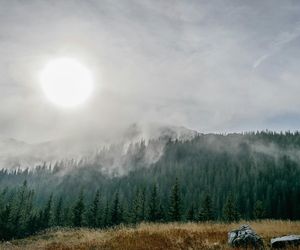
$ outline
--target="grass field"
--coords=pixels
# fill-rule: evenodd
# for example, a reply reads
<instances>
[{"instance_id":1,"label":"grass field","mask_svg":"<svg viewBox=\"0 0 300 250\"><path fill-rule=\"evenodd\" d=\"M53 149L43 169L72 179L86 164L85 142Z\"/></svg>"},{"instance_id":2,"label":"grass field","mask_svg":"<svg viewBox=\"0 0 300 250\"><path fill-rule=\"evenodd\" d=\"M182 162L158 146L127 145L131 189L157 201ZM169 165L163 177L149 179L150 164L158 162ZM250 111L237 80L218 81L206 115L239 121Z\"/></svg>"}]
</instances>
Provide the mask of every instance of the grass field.
<instances>
[{"instance_id":1,"label":"grass field","mask_svg":"<svg viewBox=\"0 0 300 250\"><path fill-rule=\"evenodd\" d=\"M259 222L243 222L230 224L212 223L194 223L172 224L141 224L134 228L123 227L107 230L73 229L53 229L41 234L30 237L20 240L16 240L0 244L0 249L41 249L54 250L85 249L124 250L129 249L140 250L173 249L171 250L184 249L190 250L195 249L231 249L227 244L227 235L228 231L238 228L241 224L249 224L259 235L263 237L266 249L270 248L270 238L290 234L300 234L300 222L280 221L275 221L266 220Z\"/></svg>"}]
</instances>

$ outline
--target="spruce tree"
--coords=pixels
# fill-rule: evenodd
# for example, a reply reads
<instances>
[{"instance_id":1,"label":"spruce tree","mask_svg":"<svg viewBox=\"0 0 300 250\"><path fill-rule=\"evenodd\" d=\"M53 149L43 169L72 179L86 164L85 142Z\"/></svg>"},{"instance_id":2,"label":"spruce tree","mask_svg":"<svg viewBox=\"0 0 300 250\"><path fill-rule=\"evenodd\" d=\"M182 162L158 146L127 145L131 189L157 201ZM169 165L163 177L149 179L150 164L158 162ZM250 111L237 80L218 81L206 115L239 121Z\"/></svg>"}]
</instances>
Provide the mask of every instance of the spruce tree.
<instances>
[{"instance_id":1,"label":"spruce tree","mask_svg":"<svg viewBox=\"0 0 300 250\"><path fill-rule=\"evenodd\" d=\"M53 195L51 194L43 211L42 223L42 227L44 228L48 228L51 224L52 210L51 212L52 206L52 201Z\"/></svg>"},{"instance_id":2,"label":"spruce tree","mask_svg":"<svg viewBox=\"0 0 300 250\"><path fill-rule=\"evenodd\" d=\"M139 221L144 221L145 219L146 203L146 190L147 189L143 188L140 195L140 212Z\"/></svg>"},{"instance_id":3,"label":"spruce tree","mask_svg":"<svg viewBox=\"0 0 300 250\"><path fill-rule=\"evenodd\" d=\"M55 209L55 213L54 217L55 217L54 219L56 227L57 226L62 226L63 222L63 199L61 196L58 201Z\"/></svg>"},{"instance_id":4,"label":"spruce tree","mask_svg":"<svg viewBox=\"0 0 300 250\"><path fill-rule=\"evenodd\" d=\"M228 222L231 222L238 221L240 217L240 215L237 209L236 203L234 197L231 195L229 195L223 208L223 219Z\"/></svg>"},{"instance_id":5,"label":"spruce tree","mask_svg":"<svg viewBox=\"0 0 300 250\"><path fill-rule=\"evenodd\" d=\"M111 225L111 217L109 205L107 200L106 205L104 210L103 221L103 227L107 227Z\"/></svg>"},{"instance_id":6,"label":"spruce tree","mask_svg":"<svg viewBox=\"0 0 300 250\"><path fill-rule=\"evenodd\" d=\"M81 227L83 224L83 217L85 209L85 207L83 197L83 191L81 191L77 201L73 209L73 225L76 227Z\"/></svg>"},{"instance_id":7,"label":"spruce tree","mask_svg":"<svg viewBox=\"0 0 300 250\"><path fill-rule=\"evenodd\" d=\"M157 217L157 221L164 222L162 221L166 221L166 217L165 210L162 204L159 204L158 212Z\"/></svg>"},{"instance_id":8,"label":"spruce tree","mask_svg":"<svg viewBox=\"0 0 300 250\"><path fill-rule=\"evenodd\" d=\"M131 218L132 223L136 224L137 223L140 221L141 215L141 195L139 191L139 189L137 189L135 193L135 195L133 199L132 205Z\"/></svg>"},{"instance_id":9,"label":"spruce tree","mask_svg":"<svg viewBox=\"0 0 300 250\"><path fill-rule=\"evenodd\" d=\"M150 195L149 208L149 221L151 221L153 222L158 220L158 210L159 206L158 202L157 185L154 185Z\"/></svg>"},{"instance_id":10,"label":"spruce tree","mask_svg":"<svg viewBox=\"0 0 300 250\"><path fill-rule=\"evenodd\" d=\"M262 201L259 200L255 202L253 211L253 215L254 219L259 220L263 219L265 215L265 209Z\"/></svg>"},{"instance_id":11,"label":"spruce tree","mask_svg":"<svg viewBox=\"0 0 300 250\"><path fill-rule=\"evenodd\" d=\"M95 195L94 199L91 205L89 213L89 226L95 228L100 226L100 219L101 221L100 214L100 193L98 189Z\"/></svg>"},{"instance_id":12,"label":"spruce tree","mask_svg":"<svg viewBox=\"0 0 300 250\"><path fill-rule=\"evenodd\" d=\"M174 186L173 185L170 198L170 202L169 217L170 221L180 221L181 219L181 203L180 188L179 183L177 178L176 178Z\"/></svg>"},{"instance_id":13,"label":"spruce tree","mask_svg":"<svg viewBox=\"0 0 300 250\"><path fill-rule=\"evenodd\" d=\"M204 199L202 203L202 204L199 215L199 220L202 221L210 221L214 219L214 215L213 210L212 201L211 197L207 194Z\"/></svg>"},{"instance_id":14,"label":"spruce tree","mask_svg":"<svg viewBox=\"0 0 300 250\"><path fill-rule=\"evenodd\" d=\"M122 209L120 205L119 197L119 193L117 192L115 195L115 196L112 207L111 214L111 224L113 225L117 225L121 223L122 221Z\"/></svg>"},{"instance_id":15,"label":"spruce tree","mask_svg":"<svg viewBox=\"0 0 300 250\"><path fill-rule=\"evenodd\" d=\"M187 215L187 220L190 221L190 222L195 220L195 211L194 204L192 204L189 209Z\"/></svg>"}]
</instances>

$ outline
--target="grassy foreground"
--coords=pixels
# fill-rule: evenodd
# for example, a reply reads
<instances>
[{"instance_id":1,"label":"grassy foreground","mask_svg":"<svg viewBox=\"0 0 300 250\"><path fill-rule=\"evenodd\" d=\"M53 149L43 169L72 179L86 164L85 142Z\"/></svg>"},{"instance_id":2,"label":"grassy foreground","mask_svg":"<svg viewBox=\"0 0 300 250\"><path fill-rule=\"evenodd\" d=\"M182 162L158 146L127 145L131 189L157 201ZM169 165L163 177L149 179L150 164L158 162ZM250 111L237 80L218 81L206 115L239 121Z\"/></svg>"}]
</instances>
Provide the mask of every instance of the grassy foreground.
<instances>
[{"instance_id":1,"label":"grassy foreground","mask_svg":"<svg viewBox=\"0 0 300 250\"><path fill-rule=\"evenodd\" d=\"M128 249L141 250L172 249L172 250L183 249L231 249L227 244L227 235L228 231L238 228L241 224L248 224L263 238L267 250L269 247L270 238L290 234L300 234L300 222L280 221L265 220L260 222L244 222L228 224L214 223L198 223L168 224L141 224L134 228L120 227L115 229L105 230L75 229L68 229L50 230L44 233L21 240L16 240L0 244L0 249L45 249L52 250L87 249L124 250Z\"/></svg>"}]
</instances>

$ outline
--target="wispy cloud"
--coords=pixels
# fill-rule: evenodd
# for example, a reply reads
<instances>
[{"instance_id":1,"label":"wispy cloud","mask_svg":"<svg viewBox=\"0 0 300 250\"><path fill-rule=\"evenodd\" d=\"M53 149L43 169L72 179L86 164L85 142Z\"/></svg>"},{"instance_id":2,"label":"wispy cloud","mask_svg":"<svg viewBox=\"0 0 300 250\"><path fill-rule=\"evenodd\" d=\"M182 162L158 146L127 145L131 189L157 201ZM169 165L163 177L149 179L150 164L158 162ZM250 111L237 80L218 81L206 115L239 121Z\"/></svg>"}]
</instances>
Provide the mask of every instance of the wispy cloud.
<instances>
[{"instance_id":1,"label":"wispy cloud","mask_svg":"<svg viewBox=\"0 0 300 250\"><path fill-rule=\"evenodd\" d=\"M273 55L283 50L285 45L289 44L291 42L300 37L300 27L298 23L297 27L298 26L293 32L283 32L278 35L270 45L268 50L267 53L258 58L253 64L253 68L256 68L263 62Z\"/></svg>"}]
</instances>

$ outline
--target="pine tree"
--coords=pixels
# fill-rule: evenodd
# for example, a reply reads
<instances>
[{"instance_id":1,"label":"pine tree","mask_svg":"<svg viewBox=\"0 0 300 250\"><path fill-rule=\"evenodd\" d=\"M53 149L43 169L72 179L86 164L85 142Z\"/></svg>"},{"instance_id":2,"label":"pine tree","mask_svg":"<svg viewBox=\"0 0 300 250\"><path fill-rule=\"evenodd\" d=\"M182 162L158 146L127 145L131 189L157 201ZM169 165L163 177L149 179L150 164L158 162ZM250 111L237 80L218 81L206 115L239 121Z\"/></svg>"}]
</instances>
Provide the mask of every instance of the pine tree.
<instances>
[{"instance_id":1,"label":"pine tree","mask_svg":"<svg viewBox=\"0 0 300 250\"><path fill-rule=\"evenodd\" d=\"M240 217L239 213L236 206L236 203L232 195L229 195L223 208L223 217L225 221L229 222L238 221Z\"/></svg>"},{"instance_id":2,"label":"pine tree","mask_svg":"<svg viewBox=\"0 0 300 250\"><path fill-rule=\"evenodd\" d=\"M204 199L202 203L201 210L200 208L199 220L202 221L210 221L214 219L214 217L212 205L212 201L211 197L207 194Z\"/></svg>"},{"instance_id":3,"label":"pine tree","mask_svg":"<svg viewBox=\"0 0 300 250\"><path fill-rule=\"evenodd\" d=\"M148 216L150 221L154 221L153 222L158 220L158 210L159 206L158 202L157 187L158 186L154 185L152 190L151 192L149 204L149 216Z\"/></svg>"},{"instance_id":4,"label":"pine tree","mask_svg":"<svg viewBox=\"0 0 300 250\"><path fill-rule=\"evenodd\" d=\"M187 220L190 221L194 221L195 219L195 209L193 204L192 204L189 209L187 215Z\"/></svg>"},{"instance_id":5,"label":"pine tree","mask_svg":"<svg viewBox=\"0 0 300 250\"><path fill-rule=\"evenodd\" d=\"M52 211L51 212L52 206L52 201L53 195L51 194L47 202L46 206L43 211L42 226L43 228L47 228L49 227L51 223Z\"/></svg>"},{"instance_id":6,"label":"pine tree","mask_svg":"<svg viewBox=\"0 0 300 250\"><path fill-rule=\"evenodd\" d=\"M254 205L253 215L254 219L259 220L264 218L265 214L265 209L262 201L258 200Z\"/></svg>"},{"instance_id":7,"label":"pine tree","mask_svg":"<svg viewBox=\"0 0 300 250\"><path fill-rule=\"evenodd\" d=\"M147 189L143 188L140 195L140 212L139 221L144 221L145 219L146 202L146 190Z\"/></svg>"},{"instance_id":8,"label":"pine tree","mask_svg":"<svg viewBox=\"0 0 300 250\"><path fill-rule=\"evenodd\" d=\"M141 199L139 189L137 189L135 193L134 200L133 198L132 206L131 219L132 223L136 224L137 223L140 221L141 213Z\"/></svg>"},{"instance_id":9,"label":"pine tree","mask_svg":"<svg viewBox=\"0 0 300 250\"><path fill-rule=\"evenodd\" d=\"M58 226L62 226L63 222L63 213L62 215L63 209L63 201L62 197L60 197L57 203L57 205L55 209L55 216L54 221L55 219L55 224Z\"/></svg>"},{"instance_id":10,"label":"pine tree","mask_svg":"<svg viewBox=\"0 0 300 250\"><path fill-rule=\"evenodd\" d=\"M181 200L179 183L177 178L176 178L174 186L172 188L170 199L170 206L169 215L170 221L180 221L181 219Z\"/></svg>"},{"instance_id":11,"label":"pine tree","mask_svg":"<svg viewBox=\"0 0 300 250\"><path fill-rule=\"evenodd\" d=\"M108 202L107 200L106 205L104 210L103 221L103 226L106 227L110 226L111 222L110 211Z\"/></svg>"},{"instance_id":12,"label":"pine tree","mask_svg":"<svg viewBox=\"0 0 300 250\"><path fill-rule=\"evenodd\" d=\"M23 224L24 220L21 219L23 219L25 203L26 201L26 194L28 189L27 186L27 181L25 180L14 197L11 208L12 210L10 214L9 222L11 223L12 230L14 235L21 236L20 233L24 225Z\"/></svg>"},{"instance_id":13,"label":"pine tree","mask_svg":"<svg viewBox=\"0 0 300 250\"><path fill-rule=\"evenodd\" d=\"M76 227L81 227L83 224L83 216L85 208L83 197L83 191L81 191L78 199L73 209L73 225Z\"/></svg>"},{"instance_id":14,"label":"pine tree","mask_svg":"<svg viewBox=\"0 0 300 250\"><path fill-rule=\"evenodd\" d=\"M162 221L166 221L165 209L164 208L162 204L159 204L158 212L157 217L157 221L164 222Z\"/></svg>"},{"instance_id":15,"label":"pine tree","mask_svg":"<svg viewBox=\"0 0 300 250\"><path fill-rule=\"evenodd\" d=\"M94 199L91 205L89 213L89 226L95 228L100 226L100 219L101 221L100 214L100 193L98 189L95 195Z\"/></svg>"},{"instance_id":16,"label":"pine tree","mask_svg":"<svg viewBox=\"0 0 300 250\"><path fill-rule=\"evenodd\" d=\"M111 221L112 225L117 225L121 223L122 221L122 210L120 204L119 198L119 194L118 191L115 195L115 196L112 207L111 214Z\"/></svg>"}]
</instances>

